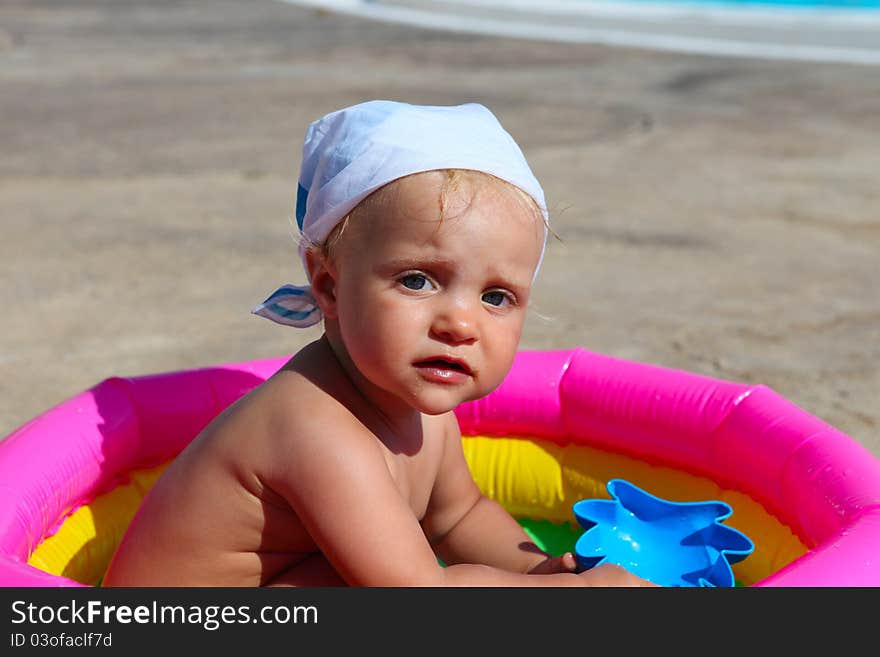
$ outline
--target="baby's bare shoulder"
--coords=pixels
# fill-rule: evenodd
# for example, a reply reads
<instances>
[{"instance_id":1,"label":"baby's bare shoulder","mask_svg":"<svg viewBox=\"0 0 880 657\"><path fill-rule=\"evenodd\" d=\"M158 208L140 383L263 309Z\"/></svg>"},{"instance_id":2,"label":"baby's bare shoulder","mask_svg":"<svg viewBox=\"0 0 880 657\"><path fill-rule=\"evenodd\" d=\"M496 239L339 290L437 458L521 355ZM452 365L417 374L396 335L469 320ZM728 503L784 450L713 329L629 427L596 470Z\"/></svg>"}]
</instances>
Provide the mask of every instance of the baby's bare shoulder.
<instances>
[{"instance_id":1,"label":"baby's bare shoulder","mask_svg":"<svg viewBox=\"0 0 880 657\"><path fill-rule=\"evenodd\" d=\"M252 401L266 419L267 426L279 438L294 438L298 435L318 429L325 429L329 426L340 426L351 429L359 425L356 418L349 408L335 391L321 387L299 372L293 371L280 371L263 385L259 395Z\"/></svg>"},{"instance_id":2,"label":"baby's bare shoulder","mask_svg":"<svg viewBox=\"0 0 880 657\"><path fill-rule=\"evenodd\" d=\"M293 459L302 464L304 458L312 456L317 448L322 451L350 449L352 441L362 441L366 430L345 404L331 394L298 372L289 369L277 373L240 401L221 429L239 449L246 451L258 462L272 466L288 467Z\"/></svg>"}]
</instances>

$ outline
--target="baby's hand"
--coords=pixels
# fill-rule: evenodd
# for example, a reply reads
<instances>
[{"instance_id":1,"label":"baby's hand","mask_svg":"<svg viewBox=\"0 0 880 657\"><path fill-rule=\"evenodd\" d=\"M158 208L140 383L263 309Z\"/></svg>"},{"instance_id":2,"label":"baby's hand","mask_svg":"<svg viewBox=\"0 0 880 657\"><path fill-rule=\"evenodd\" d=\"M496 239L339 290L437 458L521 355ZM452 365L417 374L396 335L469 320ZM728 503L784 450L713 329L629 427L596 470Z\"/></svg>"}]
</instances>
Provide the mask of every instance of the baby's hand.
<instances>
[{"instance_id":1,"label":"baby's hand","mask_svg":"<svg viewBox=\"0 0 880 657\"><path fill-rule=\"evenodd\" d=\"M529 571L530 574L548 574L570 572L575 572L576 568L576 560L571 552L567 552L559 557L549 557Z\"/></svg>"},{"instance_id":2,"label":"baby's hand","mask_svg":"<svg viewBox=\"0 0 880 657\"><path fill-rule=\"evenodd\" d=\"M604 563L584 571L578 575L583 579L583 586L602 587L657 587L658 585L637 576L631 573L618 565L609 563Z\"/></svg>"}]
</instances>

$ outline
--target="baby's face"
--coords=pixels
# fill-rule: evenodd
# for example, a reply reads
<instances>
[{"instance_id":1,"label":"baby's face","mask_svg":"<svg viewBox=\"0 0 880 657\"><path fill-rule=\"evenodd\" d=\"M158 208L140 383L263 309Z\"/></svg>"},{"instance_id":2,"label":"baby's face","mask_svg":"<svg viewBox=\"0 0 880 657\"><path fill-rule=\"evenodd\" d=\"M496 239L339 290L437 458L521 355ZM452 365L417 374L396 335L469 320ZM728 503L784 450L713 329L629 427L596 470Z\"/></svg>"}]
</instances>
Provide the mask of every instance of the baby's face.
<instances>
[{"instance_id":1,"label":"baby's face","mask_svg":"<svg viewBox=\"0 0 880 657\"><path fill-rule=\"evenodd\" d=\"M335 291L339 333L353 363L368 381L423 412L433 414L449 411L461 402L482 397L497 387L509 371L520 339L533 278L543 246L545 228L537 209L526 204L521 195L507 184L481 177L467 177L459 188L446 194L442 222L439 202L443 173L429 172L400 179L352 219L331 252L337 272Z\"/></svg>"}]
</instances>

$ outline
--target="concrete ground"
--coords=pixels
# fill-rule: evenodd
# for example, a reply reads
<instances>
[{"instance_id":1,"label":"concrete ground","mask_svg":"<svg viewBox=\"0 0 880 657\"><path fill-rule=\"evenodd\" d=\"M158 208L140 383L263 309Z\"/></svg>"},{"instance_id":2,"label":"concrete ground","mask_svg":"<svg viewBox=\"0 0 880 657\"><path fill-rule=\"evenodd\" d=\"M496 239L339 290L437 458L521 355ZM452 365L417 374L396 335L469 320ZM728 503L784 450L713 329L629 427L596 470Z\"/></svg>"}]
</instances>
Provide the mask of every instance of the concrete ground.
<instances>
[{"instance_id":1,"label":"concrete ground","mask_svg":"<svg viewBox=\"0 0 880 657\"><path fill-rule=\"evenodd\" d=\"M0 389L0 436L72 394L114 375L132 375L292 353L320 333L285 328L249 314L249 309L282 282L303 282L290 224L302 136L308 122L333 109L374 97L444 105L476 100L488 105L519 141L546 190L558 239L551 240L522 344L525 349L575 347L744 382L767 384L806 410L843 430L880 457L880 67L726 58L415 29L264 0L118 2L114 0L5 0L0 7Z\"/></svg>"}]
</instances>

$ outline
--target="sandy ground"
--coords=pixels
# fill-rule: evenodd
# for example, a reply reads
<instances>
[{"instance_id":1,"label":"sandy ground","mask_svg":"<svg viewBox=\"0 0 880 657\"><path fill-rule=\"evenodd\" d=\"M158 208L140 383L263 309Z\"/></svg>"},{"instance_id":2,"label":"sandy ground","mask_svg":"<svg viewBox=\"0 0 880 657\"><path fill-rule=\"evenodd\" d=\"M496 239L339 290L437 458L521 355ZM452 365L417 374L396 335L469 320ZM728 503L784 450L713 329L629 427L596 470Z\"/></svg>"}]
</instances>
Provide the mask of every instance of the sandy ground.
<instances>
[{"instance_id":1,"label":"sandy ground","mask_svg":"<svg viewBox=\"0 0 880 657\"><path fill-rule=\"evenodd\" d=\"M148 373L291 353L319 334L316 328L299 333L248 314L280 282L303 282L289 224L302 137L308 123L329 110L374 97L442 105L475 100L489 105L520 142L548 195L559 240L551 240L521 347L586 349L743 382L765 384L880 453L880 67L765 62L464 35L369 22L266 0L197 2L39 1L5 0L0 7L0 305L0 436L65 398L110 376Z\"/></svg>"}]
</instances>

